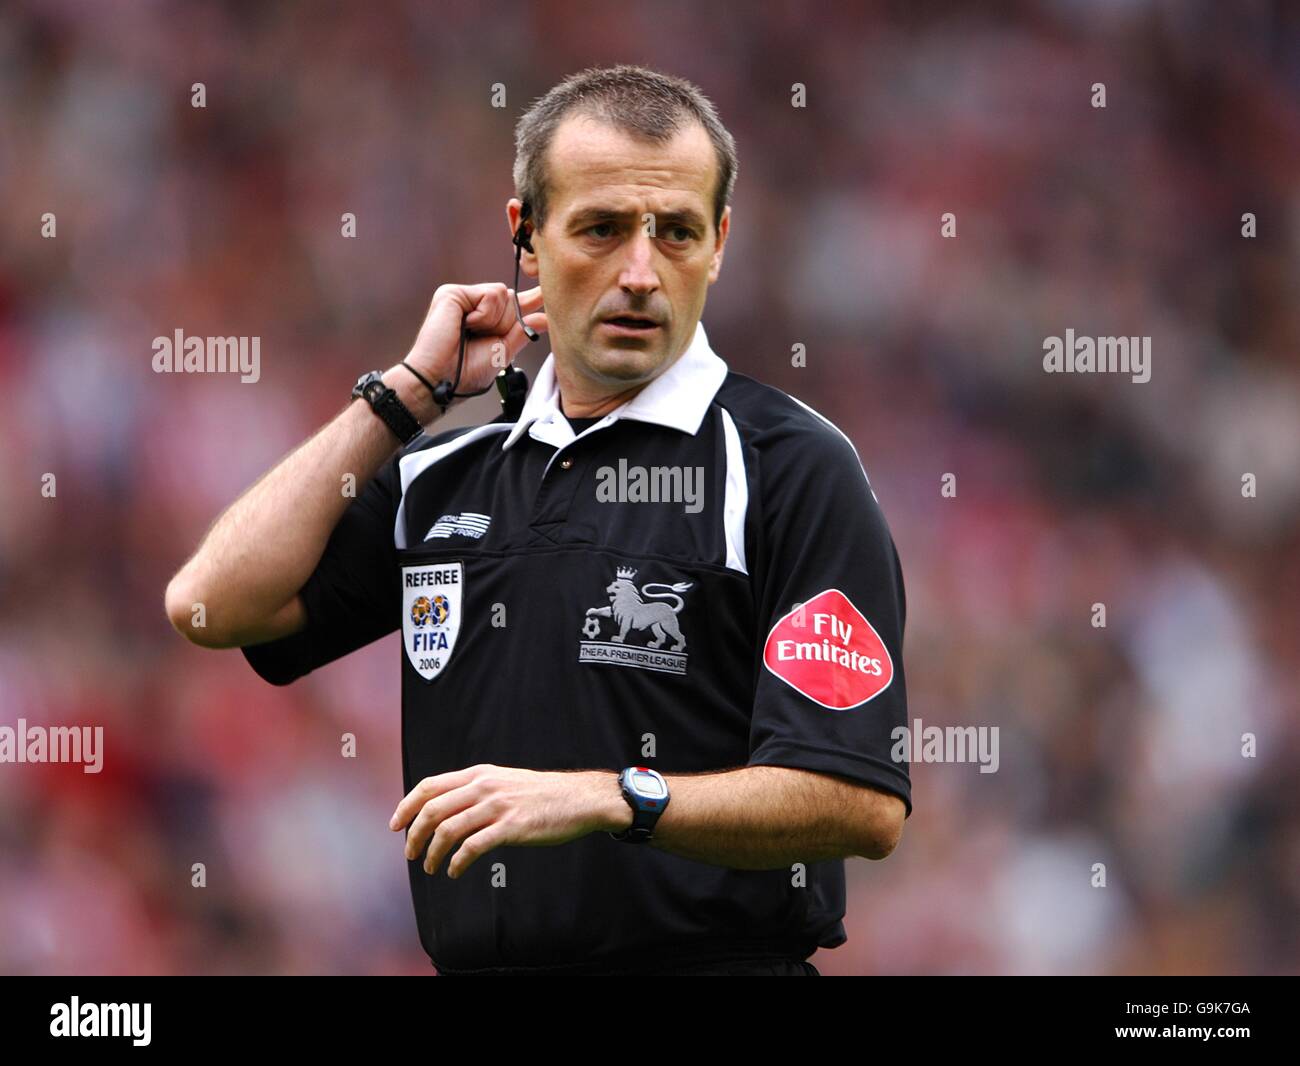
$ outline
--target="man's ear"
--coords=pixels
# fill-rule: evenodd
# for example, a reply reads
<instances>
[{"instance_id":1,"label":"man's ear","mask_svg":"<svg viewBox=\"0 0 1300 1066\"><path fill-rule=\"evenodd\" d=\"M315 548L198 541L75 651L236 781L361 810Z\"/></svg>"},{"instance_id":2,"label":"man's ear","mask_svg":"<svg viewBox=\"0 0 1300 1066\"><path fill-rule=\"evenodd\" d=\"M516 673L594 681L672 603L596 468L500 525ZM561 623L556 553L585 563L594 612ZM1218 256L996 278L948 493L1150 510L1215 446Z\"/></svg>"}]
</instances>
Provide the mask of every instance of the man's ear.
<instances>
[{"instance_id":1,"label":"man's ear","mask_svg":"<svg viewBox=\"0 0 1300 1066\"><path fill-rule=\"evenodd\" d=\"M525 212L521 201L512 197L507 204L507 218L512 247L518 243L523 245L520 261L522 270L530 276L537 276L536 254L531 241L533 234L533 221L530 214Z\"/></svg>"},{"instance_id":2,"label":"man's ear","mask_svg":"<svg viewBox=\"0 0 1300 1066\"><path fill-rule=\"evenodd\" d=\"M716 281L719 276L724 254L725 245L729 232L729 227L731 212L731 205L727 205L724 209L718 227L718 236L709 271L708 278L710 284Z\"/></svg>"}]
</instances>

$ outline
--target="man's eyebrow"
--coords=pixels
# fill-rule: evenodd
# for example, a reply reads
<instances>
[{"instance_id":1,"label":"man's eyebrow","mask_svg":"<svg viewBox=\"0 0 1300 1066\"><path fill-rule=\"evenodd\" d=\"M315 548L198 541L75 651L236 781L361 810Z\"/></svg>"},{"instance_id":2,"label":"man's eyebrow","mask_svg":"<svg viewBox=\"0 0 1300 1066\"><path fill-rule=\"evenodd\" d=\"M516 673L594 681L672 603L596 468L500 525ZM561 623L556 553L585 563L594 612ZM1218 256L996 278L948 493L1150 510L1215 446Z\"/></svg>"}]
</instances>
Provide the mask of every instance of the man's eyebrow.
<instances>
[{"instance_id":1,"label":"man's eyebrow","mask_svg":"<svg viewBox=\"0 0 1300 1066\"><path fill-rule=\"evenodd\" d=\"M632 215L640 218L642 212L630 211L622 211L613 208L598 206L591 206L580 210L570 217L569 226L575 226L606 219L619 219ZM683 223L703 229L707 226L702 215L693 208L681 208L676 210L654 213L657 226L678 223Z\"/></svg>"}]
</instances>

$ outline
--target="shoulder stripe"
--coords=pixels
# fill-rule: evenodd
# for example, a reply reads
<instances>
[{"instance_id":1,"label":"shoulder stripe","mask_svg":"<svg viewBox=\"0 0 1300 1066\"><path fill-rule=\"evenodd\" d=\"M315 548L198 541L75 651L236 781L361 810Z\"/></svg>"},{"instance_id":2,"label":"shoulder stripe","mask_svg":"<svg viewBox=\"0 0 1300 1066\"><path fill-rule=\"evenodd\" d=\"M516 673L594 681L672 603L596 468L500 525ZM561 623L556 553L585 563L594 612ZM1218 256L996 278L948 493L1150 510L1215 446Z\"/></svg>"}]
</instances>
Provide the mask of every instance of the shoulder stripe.
<instances>
[{"instance_id":1,"label":"shoulder stripe","mask_svg":"<svg viewBox=\"0 0 1300 1066\"><path fill-rule=\"evenodd\" d=\"M874 501L879 505L879 501L874 491L856 448L851 439L837 426L830 420L810 406L789 393L783 393L842 437L849 445L857 459Z\"/></svg>"},{"instance_id":2,"label":"shoulder stripe","mask_svg":"<svg viewBox=\"0 0 1300 1066\"><path fill-rule=\"evenodd\" d=\"M725 566L743 573L747 573L745 553L745 525L748 502L748 485L742 447L738 431L730 414L724 407L719 407L724 435L726 455L726 473L723 515L725 541L727 553Z\"/></svg>"}]
</instances>

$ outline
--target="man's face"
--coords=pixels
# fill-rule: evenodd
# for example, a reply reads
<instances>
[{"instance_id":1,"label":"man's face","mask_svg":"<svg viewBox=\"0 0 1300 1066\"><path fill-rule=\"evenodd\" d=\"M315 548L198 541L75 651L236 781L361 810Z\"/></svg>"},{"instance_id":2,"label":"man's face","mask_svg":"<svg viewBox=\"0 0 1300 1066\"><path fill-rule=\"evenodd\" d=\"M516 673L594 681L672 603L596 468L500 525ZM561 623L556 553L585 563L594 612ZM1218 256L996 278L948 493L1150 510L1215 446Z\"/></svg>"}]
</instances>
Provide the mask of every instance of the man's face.
<instances>
[{"instance_id":1,"label":"man's face","mask_svg":"<svg viewBox=\"0 0 1300 1066\"><path fill-rule=\"evenodd\" d=\"M643 142L595 119L574 115L559 125L548 152L549 204L544 229L533 233L534 257L524 253L524 270L541 280L549 333L561 377L579 384L587 395L615 394L649 382L680 355L692 339L706 299L707 288L719 275L731 208L727 207L717 230L712 223L712 203L717 175L717 156L703 126L691 123L663 146ZM621 328L606 321L621 314L648 317L655 324L648 328ZM512 226L517 218L519 201L511 199L508 212Z\"/></svg>"}]
</instances>

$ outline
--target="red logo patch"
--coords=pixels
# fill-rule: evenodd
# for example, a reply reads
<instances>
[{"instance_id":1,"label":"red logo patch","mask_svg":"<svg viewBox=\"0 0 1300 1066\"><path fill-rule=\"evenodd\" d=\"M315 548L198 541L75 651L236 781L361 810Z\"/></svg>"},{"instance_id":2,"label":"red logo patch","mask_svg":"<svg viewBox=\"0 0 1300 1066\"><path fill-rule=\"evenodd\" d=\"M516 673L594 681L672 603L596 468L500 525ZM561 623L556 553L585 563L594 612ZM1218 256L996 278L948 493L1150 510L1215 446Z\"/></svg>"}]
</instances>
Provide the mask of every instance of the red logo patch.
<instances>
[{"instance_id":1,"label":"red logo patch","mask_svg":"<svg viewBox=\"0 0 1300 1066\"><path fill-rule=\"evenodd\" d=\"M846 710L861 705L883 692L892 682L894 669L891 657L873 626L840 590L828 588L779 620L769 632L764 649L764 663L769 671L808 698L831 710Z\"/></svg>"}]
</instances>

